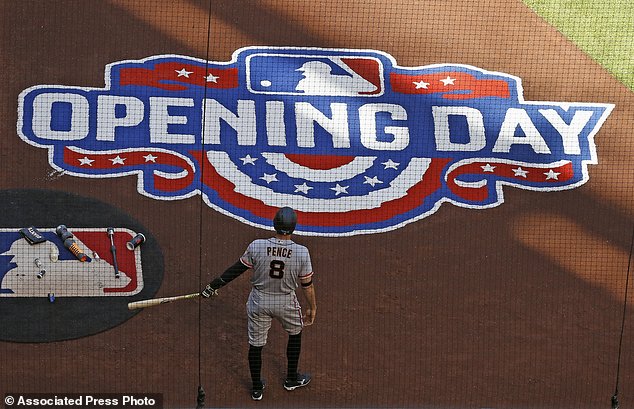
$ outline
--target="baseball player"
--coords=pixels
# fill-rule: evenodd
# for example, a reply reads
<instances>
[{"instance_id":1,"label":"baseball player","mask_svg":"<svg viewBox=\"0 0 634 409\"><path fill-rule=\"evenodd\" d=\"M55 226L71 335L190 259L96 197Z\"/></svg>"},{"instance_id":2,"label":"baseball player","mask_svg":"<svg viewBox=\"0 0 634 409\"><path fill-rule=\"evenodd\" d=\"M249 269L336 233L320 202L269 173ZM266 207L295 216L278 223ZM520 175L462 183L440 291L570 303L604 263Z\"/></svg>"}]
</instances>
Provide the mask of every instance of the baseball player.
<instances>
[{"instance_id":1,"label":"baseball player","mask_svg":"<svg viewBox=\"0 0 634 409\"><path fill-rule=\"evenodd\" d=\"M274 237L267 239L258 239L252 242L238 261L210 283L201 292L201 296L208 298L220 288L227 284L248 269L252 269L251 283L253 287L248 299L247 306L249 346L248 359L252 382L252 399L262 400L264 384L261 379L262 349L267 341L267 336L273 319L279 321L288 334L287 355L287 375L284 385L285 389L291 391L307 385L311 380L310 375L297 373L301 347L301 336L303 327L314 323L316 312L316 298L312 278L313 274L310 256L307 248L292 241L291 237L297 222L297 216L294 210L289 207L281 207L276 214L272 222L276 232ZM308 303L306 315L302 318L302 311L295 292L300 283Z\"/></svg>"}]
</instances>

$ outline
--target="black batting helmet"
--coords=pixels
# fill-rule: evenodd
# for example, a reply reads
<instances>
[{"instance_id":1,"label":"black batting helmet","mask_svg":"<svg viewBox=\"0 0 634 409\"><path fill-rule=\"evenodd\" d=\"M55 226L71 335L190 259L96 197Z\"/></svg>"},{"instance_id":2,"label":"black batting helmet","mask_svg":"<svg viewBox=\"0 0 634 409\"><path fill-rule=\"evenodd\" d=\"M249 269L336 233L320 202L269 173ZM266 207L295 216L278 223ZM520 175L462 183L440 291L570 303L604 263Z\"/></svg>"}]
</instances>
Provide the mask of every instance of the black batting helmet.
<instances>
[{"instance_id":1,"label":"black batting helmet","mask_svg":"<svg viewBox=\"0 0 634 409\"><path fill-rule=\"evenodd\" d=\"M273 220L274 229L280 234L287 235L291 234L295 229L297 221L297 216L295 212L292 208L288 207L281 207L277 212Z\"/></svg>"}]
</instances>

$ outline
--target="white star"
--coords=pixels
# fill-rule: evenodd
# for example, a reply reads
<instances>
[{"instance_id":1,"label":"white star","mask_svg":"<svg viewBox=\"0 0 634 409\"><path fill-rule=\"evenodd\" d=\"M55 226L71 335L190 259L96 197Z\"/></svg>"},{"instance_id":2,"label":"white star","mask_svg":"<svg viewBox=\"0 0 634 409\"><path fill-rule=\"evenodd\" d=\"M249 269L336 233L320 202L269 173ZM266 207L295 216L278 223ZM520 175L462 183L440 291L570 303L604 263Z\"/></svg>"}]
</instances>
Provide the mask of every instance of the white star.
<instances>
[{"instance_id":1,"label":"white star","mask_svg":"<svg viewBox=\"0 0 634 409\"><path fill-rule=\"evenodd\" d=\"M126 158L121 158L118 154L115 158L109 159L112 163L112 165L118 164L123 165L124 165L124 160L125 162Z\"/></svg>"},{"instance_id":2,"label":"white star","mask_svg":"<svg viewBox=\"0 0 634 409\"><path fill-rule=\"evenodd\" d=\"M145 162L151 162L156 163L157 156L155 156L150 153L150 154L143 156L145 160Z\"/></svg>"},{"instance_id":3,"label":"white star","mask_svg":"<svg viewBox=\"0 0 634 409\"><path fill-rule=\"evenodd\" d=\"M85 165L92 166L92 162L96 161L89 158L85 156L84 158L80 158L79 161L81 166Z\"/></svg>"},{"instance_id":4,"label":"white star","mask_svg":"<svg viewBox=\"0 0 634 409\"><path fill-rule=\"evenodd\" d=\"M384 183L380 180L379 180L377 176L372 177L374 178L369 178L368 176L364 176L365 180L363 183L365 184L369 184L373 187L375 187L376 184L381 184Z\"/></svg>"},{"instance_id":5,"label":"white star","mask_svg":"<svg viewBox=\"0 0 634 409\"><path fill-rule=\"evenodd\" d=\"M416 88L414 89L428 89L428 86L431 84L429 83L424 82L424 80L420 80L419 82L414 82L412 83L416 85Z\"/></svg>"},{"instance_id":6,"label":"white star","mask_svg":"<svg viewBox=\"0 0 634 409\"><path fill-rule=\"evenodd\" d=\"M210 73L204 78L206 78L206 82L210 82L217 83L219 76L215 76L211 73Z\"/></svg>"},{"instance_id":7,"label":"white star","mask_svg":"<svg viewBox=\"0 0 634 409\"><path fill-rule=\"evenodd\" d=\"M184 68L180 69L182 70L175 70L176 73L178 73L178 75L177 77L185 76L183 77L189 78L189 75L193 73L188 71Z\"/></svg>"},{"instance_id":8,"label":"white star","mask_svg":"<svg viewBox=\"0 0 634 409\"><path fill-rule=\"evenodd\" d=\"M480 167L483 169L483 172L494 172L494 170L496 167L497 166L493 166L488 163L485 165Z\"/></svg>"},{"instance_id":9,"label":"white star","mask_svg":"<svg viewBox=\"0 0 634 409\"><path fill-rule=\"evenodd\" d=\"M301 192L305 194L308 194L308 191L314 188L310 186L308 186L305 182L301 185L294 185L296 189L295 190L294 192Z\"/></svg>"},{"instance_id":10,"label":"white star","mask_svg":"<svg viewBox=\"0 0 634 409\"><path fill-rule=\"evenodd\" d=\"M514 176L518 176L526 178L528 173L529 173L528 171L524 170L520 167L519 167L515 169L512 169L514 173Z\"/></svg>"},{"instance_id":11,"label":"white star","mask_svg":"<svg viewBox=\"0 0 634 409\"><path fill-rule=\"evenodd\" d=\"M543 174L546 175L546 180L555 179L553 180L558 180L558 177L561 173L554 172L551 168L549 171L549 172Z\"/></svg>"},{"instance_id":12,"label":"white star","mask_svg":"<svg viewBox=\"0 0 634 409\"><path fill-rule=\"evenodd\" d=\"M335 195L337 196L340 194L344 193L348 194L347 189L350 187L348 186L340 186L339 184L335 184L337 185L333 188L330 188L330 190L332 190L336 192Z\"/></svg>"},{"instance_id":13,"label":"white star","mask_svg":"<svg viewBox=\"0 0 634 409\"><path fill-rule=\"evenodd\" d=\"M271 182L278 181L277 176L276 178L277 173L272 174L268 174L264 173L265 174L261 177L259 178L267 182L267 184L270 184Z\"/></svg>"},{"instance_id":14,"label":"white star","mask_svg":"<svg viewBox=\"0 0 634 409\"><path fill-rule=\"evenodd\" d=\"M397 169L397 168L400 163L395 162L390 159L386 162L381 163L385 166L384 169L389 169L389 168L393 169Z\"/></svg>"},{"instance_id":15,"label":"white star","mask_svg":"<svg viewBox=\"0 0 634 409\"><path fill-rule=\"evenodd\" d=\"M455 85L454 82L456 79L449 76L447 76L447 78L439 80L443 83L444 86L451 85Z\"/></svg>"},{"instance_id":16,"label":"white star","mask_svg":"<svg viewBox=\"0 0 634 409\"><path fill-rule=\"evenodd\" d=\"M255 165L255 161L259 158L253 158L248 154L244 157L239 159L242 160L243 164L244 165L248 164Z\"/></svg>"}]
</instances>

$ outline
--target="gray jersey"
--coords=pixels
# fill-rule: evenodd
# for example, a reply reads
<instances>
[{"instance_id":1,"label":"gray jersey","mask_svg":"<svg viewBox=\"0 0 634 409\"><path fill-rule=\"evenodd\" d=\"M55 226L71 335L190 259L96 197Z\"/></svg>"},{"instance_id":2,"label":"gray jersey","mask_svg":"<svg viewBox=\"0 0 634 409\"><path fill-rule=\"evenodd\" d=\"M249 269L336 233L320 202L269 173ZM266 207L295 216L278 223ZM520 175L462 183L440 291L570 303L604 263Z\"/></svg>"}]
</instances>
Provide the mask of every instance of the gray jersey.
<instances>
[{"instance_id":1,"label":"gray jersey","mask_svg":"<svg viewBox=\"0 0 634 409\"><path fill-rule=\"evenodd\" d=\"M282 240L275 238L268 239L257 239L250 244L241 258L242 263L253 270L251 281L254 288L264 293L273 295L290 294L298 287L298 279L309 277L313 274L310 256L307 248L290 240Z\"/></svg>"}]
</instances>

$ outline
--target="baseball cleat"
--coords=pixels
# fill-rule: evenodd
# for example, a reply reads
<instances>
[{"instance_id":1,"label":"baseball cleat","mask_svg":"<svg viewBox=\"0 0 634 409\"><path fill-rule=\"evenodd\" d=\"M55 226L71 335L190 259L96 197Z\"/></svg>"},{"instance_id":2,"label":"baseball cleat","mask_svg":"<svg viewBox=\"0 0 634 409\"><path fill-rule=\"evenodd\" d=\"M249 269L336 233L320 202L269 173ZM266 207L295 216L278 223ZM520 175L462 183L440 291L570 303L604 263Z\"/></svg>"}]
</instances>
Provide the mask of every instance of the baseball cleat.
<instances>
[{"instance_id":1,"label":"baseball cleat","mask_svg":"<svg viewBox=\"0 0 634 409\"><path fill-rule=\"evenodd\" d=\"M287 379L284 383L284 387L286 390L291 391L309 384L311 380L311 376L308 374L298 374L296 380L291 380Z\"/></svg>"},{"instance_id":2,"label":"baseball cleat","mask_svg":"<svg viewBox=\"0 0 634 409\"><path fill-rule=\"evenodd\" d=\"M263 396L263 391L265 387L265 383L266 382L262 381L262 388L253 388L251 394L252 399L256 401L262 400Z\"/></svg>"},{"instance_id":3,"label":"baseball cleat","mask_svg":"<svg viewBox=\"0 0 634 409\"><path fill-rule=\"evenodd\" d=\"M252 399L256 401L262 400L263 396L263 390L258 389L254 389L253 391L252 389L251 395Z\"/></svg>"}]
</instances>

